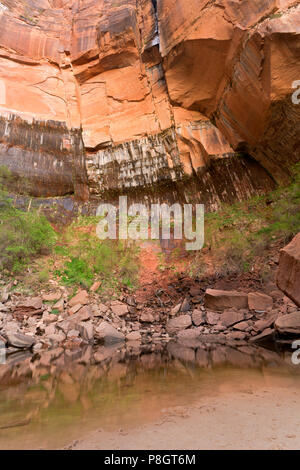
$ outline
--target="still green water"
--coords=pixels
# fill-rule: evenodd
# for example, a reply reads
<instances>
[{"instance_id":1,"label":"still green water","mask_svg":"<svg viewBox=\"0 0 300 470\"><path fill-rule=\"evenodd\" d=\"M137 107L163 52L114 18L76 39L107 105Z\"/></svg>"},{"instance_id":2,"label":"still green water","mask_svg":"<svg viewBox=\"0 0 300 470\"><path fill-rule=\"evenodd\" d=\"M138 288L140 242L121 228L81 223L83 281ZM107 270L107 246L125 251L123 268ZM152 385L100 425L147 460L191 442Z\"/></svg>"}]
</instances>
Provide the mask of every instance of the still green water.
<instances>
[{"instance_id":1,"label":"still green water","mask_svg":"<svg viewBox=\"0 0 300 470\"><path fill-rule=\"evenodd\" d=\"M257 347L243 346L239 348L220 346L191 347L171 343L167 345L157 345L146 348L88 348L75 351L65 351L61 348L39 354L21 353L7 358L6 364L0 365L0 449L50 449L61 448L97 429L116 430L138 426L159 419L168 408L176 406L186 406L215 395L259 388L268 385L300 388L300 368L292 365L290 352L280 353Z\"/></svg>"}]
</instances>

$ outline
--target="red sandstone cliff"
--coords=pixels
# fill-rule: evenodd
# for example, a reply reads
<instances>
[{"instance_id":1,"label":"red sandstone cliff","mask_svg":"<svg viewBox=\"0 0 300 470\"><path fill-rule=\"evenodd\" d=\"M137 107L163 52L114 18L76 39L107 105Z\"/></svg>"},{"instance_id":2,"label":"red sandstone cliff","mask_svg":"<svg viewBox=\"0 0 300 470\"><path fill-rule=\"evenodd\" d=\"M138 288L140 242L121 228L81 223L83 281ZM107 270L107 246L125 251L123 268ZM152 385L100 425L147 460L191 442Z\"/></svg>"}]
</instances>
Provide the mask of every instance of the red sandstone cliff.
<instances>
[{"instance_id":1,"label":"red sandstone cliff","mask_svg":"<svg viewBox=\"0 0 300 470\"><path fill-rule=\"evenodd\" d=\"M200 199L214 207L221 200L234 200L271 187L276 182L286 181L289 175L289 166L300 159L300 105L292 104L293 82L300 79L300 2L292 0L10 0L0 0L0 163L8 166L15 176L14 189L18 191L25 189L34 195L62 195L74 192L81 198L100 194L108 190L143 190L158 185L181 185L187 199L197 192ZM193 177L191 186L185 184L186 176Z\"/></svg>"}]
</instances>

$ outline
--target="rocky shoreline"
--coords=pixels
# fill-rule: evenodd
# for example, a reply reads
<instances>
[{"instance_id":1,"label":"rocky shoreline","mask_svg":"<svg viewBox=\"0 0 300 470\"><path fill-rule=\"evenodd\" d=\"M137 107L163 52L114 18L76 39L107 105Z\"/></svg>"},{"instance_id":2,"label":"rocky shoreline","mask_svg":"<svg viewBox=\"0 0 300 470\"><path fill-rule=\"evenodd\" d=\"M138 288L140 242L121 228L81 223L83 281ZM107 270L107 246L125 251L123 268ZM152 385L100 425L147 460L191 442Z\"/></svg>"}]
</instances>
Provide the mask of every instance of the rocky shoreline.
<instances>
[{"instance_id":1,"label":"rocky shoreline","mask_svg":"<svg viewBox=\"0 0 300 470\"><path fill-rule=\"evenodd\" d=\"M183 344L206 343L218 343L224 345L244 344L269 340L285 340L286 335L300 333L300 327L291 327L292 321L300 318L300 309L289 299L278 291L273 291L272 296L258 292L244 292L207 289L204 293L202 288L193 286L181 300L171 307L154 308L138 302L134 295L123 295L117 300L102 303L94 291L97 286L93 286L89 293L84 289L69 299L63 289L43 294L37 297L20 299L18 295L5 291L0 306L0 338L5 344L8 355L22 349L31 349L35 352L60 346L68 349L72 349L87 345L103 344L107 346L125 342L136 346L169 341L175 339ZM158 299L163 302L157 292Z\"/></svg>"},{"instance_id":2,"label":"rocky shoreline","mask_svg":"<svg viewBox=\"0 0 300 470\"><path fill-rule=\"evenodd\" d=\"M0 345L5 347L8 354L16 352L21 349L31 349L35 352L62 346L67 349L75 349L82 346L102 344L108 346L125 342L136 346L167 342L173 339L185 344L217 343L224 345L245 344L266 341L290 342L300 334L299 281L297 274L299 266L298 244L300 239L298 234L280 253L277 281L278 287L273 283L268 287L273 289L268 294L254 289L257 280L249 278L245 285L241 280L236 281L240 290L221 289L219 282L209 283L207 279L193 279L182 277L169 283L166 287L157 289L153 281L151 296L145 287L139 292L131 293L127 290L116 299L104 301L99 293L101 282L95 282L89 290L80 290L74 295L66 288L52 280L52 290L33 297L24 297L18 290L18 280L13 280L7 286L3 280L0 307Z\"/></svg>"}]
</instances>

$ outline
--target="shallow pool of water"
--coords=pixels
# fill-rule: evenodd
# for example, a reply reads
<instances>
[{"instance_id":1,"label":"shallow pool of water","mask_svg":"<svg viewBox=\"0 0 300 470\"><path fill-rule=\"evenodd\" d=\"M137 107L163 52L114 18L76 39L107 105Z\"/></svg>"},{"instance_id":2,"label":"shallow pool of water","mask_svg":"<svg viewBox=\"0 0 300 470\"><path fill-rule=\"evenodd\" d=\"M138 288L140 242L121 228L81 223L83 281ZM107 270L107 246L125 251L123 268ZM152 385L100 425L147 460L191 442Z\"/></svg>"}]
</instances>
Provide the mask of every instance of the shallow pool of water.
<instances>
[{"instance_id":1,"label":"shallow pool of water","mask_svg":"<svg viewBox=\"0 0 300 470\"><path fill-rule=\"evenodd\" d=\"M25 351L8 357L6 364L0 366L0 449L49 449L60 448L96 429L111 430L134 427L159 419L170 407L191 405L212 396L239 391L251 392L265 386L296 387L299 391L300 377L300 368L292 365L290 352L281 353L254 346L231 347L207 345L185 345L170 343L166 345L158 344L142 349L136 346L103 348L103 347L66 351L61 348L33 355Z\"/></svg>"}]
</instances>

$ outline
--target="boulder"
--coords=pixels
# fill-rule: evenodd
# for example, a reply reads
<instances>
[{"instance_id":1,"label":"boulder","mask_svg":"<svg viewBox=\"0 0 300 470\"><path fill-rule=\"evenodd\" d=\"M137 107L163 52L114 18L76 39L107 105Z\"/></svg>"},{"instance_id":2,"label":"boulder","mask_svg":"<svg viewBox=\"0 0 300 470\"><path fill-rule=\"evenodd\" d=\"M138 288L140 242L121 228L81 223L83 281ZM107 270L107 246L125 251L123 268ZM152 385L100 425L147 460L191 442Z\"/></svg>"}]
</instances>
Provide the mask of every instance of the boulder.
<instances>
[{"instance_id":1,"label":"boulder","mask_svg":"<svg viewBox=\"0 0 300 470\"><path fill-rule=\"evenodd\" d=\"M180 311L181 307L181 303L178 304L171 309L170 314L172 316L173 316L177 315Z\"/></svg>"},{"instance_id":2,"label":"boulder","mask_svg":"<svg viewBox=\"0 0 300 470\"><path fill-rule=\"evenodd\" d=\"M19 333L15 333L11 332L13 333L6 333L8 344L14 347L19 348L25 349L30 348L34 345L36 341L34 337L26 335Z\"/></svg>"},{"instance_id":3,"label":"boulder","mask_svg":"<svg viewBox=\"0 0 300 470\"><path fill-rule=\"evenodd\" d=\"M185 298L181 306L181 307L180 311L184 313L189 311L191 307L189 301L186 299Z\"/></svg>"},{"instance_id":4,"label":"boulder","mask_svg":"<svg viewBox=\"0 0 300 470\"><path fill-rule=\"evenodd\" d=\"M7 339L0 335L0 348L4 347L6 345L7 341Z\"/></svg>"},{"instance_id":5,"label":"boulder","mask_svg":"<svg viewBox=\"0 0 300 470\"><path fill-rule=\"evenodd\" d=\"M277 274L277 285L296 305L300 306L300 233L298 233L290 243L280 251L279 267Z\"/></svg>"},{"instance_id":6,"label":"boulder","mask_svg":"<svg viewBox=\"0 0 300 470\"><path fill-rule=\"evenodd\" d=\"M123 316L127 314L128 312L128 308L127 304L123 303L119 301L115 301L111 303L111 309L114 314L118 316Z\"/></svg>"},{"instance_id":7,"label":"boulder","mask_svg":"<svg viewBox=\"0 0 300 470\"><path fill-rule=\"evenodd\" d=\"M45 335L48 336L54 334L55 334L56 330L56 329L54 324L51 324L45 327Z\"/></svg>"},{"instance_id":8,"label":"boulder","mask_svg":"<svg viewBox=\"0 0 300 470\"><path fill-rule=\"evenodd\" d=\"M248 305L250 310L262 311L266 311L272 309L273 303L273 298L265 294L257 292L253 292L248 294Z\"/></svg>"},{"instance_id":9,"label":"boulder","mask_svg":"<svg viewBox=\"0 0 300 470\"><path fill-rule=\"evenodd\" d=\"M274 336L274 329L270 328L268 328L258 335L251 337L249 341L252 342L260 342L266 341L273 340Z\"/></svg>"},{"instance_id":10,"label":"boulder","mask_svg":"<svg viewBox=\"0 0 300 470\"><path fill-rule=\"evenodd\" d=\"M132 307L136 307L136 301L134 297L132 296L128 296L126 300L127 304Z\"/></svg>"},{"instance_id":11,"label":"boulder","mask_svg":"<svg viewBox=\"0 0 300 470\"><path fill-rule=\"evenodd\" d=\"M50 302L59 301L62 295L62 293L60 292L55 292L53 293L45 294L44 293L42 297L43 301Z\"/></svg>"},{"instance_id":12,"label":"boulder","mask_svg":"<svg viewBox=\"0 0 300 470\"><path fill-rule=\"evenodd\" d=\"M106 314L105 313L110 309L104 304L101 303L97 305L95 303L92 307L92 309L94 317L104 317L102 316Z\"/></svg>"},{"instance_id":13,"label":"boulder","mask_svg":"<svg viewBox=\"0 0 300 470\"><path fill-rule=\"evenodd\" d=\"M65 341L66 337L66 335L61 331L60 331L57 333L52 334L47 337L51 342L55 344L57 343L61 343Z\"/></svg>"},{"instance_id":14,"label":"boulder","mask_svg":"<svg viewBox=\"0 0 300 470\"><path fill-rule=\"evenodd\" d=\"M80 334L81 333L77 330L73 329L74 330L70 330L67 335L68 340L70 338L77 338Z\"/></svg>"},{"instance_id":15,"label":"boulder","mask_svg":"<svg viewBox=\"0 0 300 470\"><path fill-rule=\"evenodd\" d=\"M259 332L271 327L274 323L277 317L277 314L275 313L271 313L269 314L260 320L256 321L254 324L254 329Z\"/></svg>"},{"instance_id":16,"label":"boulder","mask_svg":"<svg viewBox=\"0 0 300 470\"><path fill-rule=\"evenodd\" d=\"M20 325L17 321L13 320L12 321L8 321L5 326L4 330L8 333L18 333L20 329Z\"/></svg>"},{"instance_id":17,"label":"boulder","mask_svg":"<svg viewBox=\"0 0 300 470\"><path fill-rule=\"evenodd\" d=\"M240 331L246 331L248 330L250 325L249 326L249 322L245 321L238 323L233 326L234 329Z\"/></svg>"},{"instance_id":18,"label":"boulder","mask_svg":"<svg viewBox=\"0 0 300 470\"><path fill-rule=\"evenodd\" d=\"M44 323L45 324L47 325L56 322L58 320L58 316L57 315L46 312L43 315L42 319Z\"/></svg>"},{"instance_id":19,"label":"boulder","mask_svg":"<svg viewBox=\"0 0 300 470\"><path fill-rule=\"evenodd\" d=\"M141 333L138 331L133 331L129 333L126 336L126 340L129 341L137 341L141 340Z\"/></svg>"},{"instance_id":20,"label":"boulder","mask_svg":"<svg viewBox=\"0 0 300 470\"><path fill-rule=\"evenodd\" d=\"M206 316L208 325L217 325L219 323L220 319L220 314L215 312L207 311Z\"/></svg>"},{"instance_id":21,"label":"boulder","mask_svg":"<svg viewBox=\"0 0 300 470\"><path fill-rule=\"evenodd\" d=\"M87 305L82 307L81 307L79 311L71 317L73 321L77 322L81 322L88 321L92 316L91 308Z\"/></svg>"},{"instance_id":22,"label":"boulder","mask_svg":"<svg viewBox=\"0 0 300 470\"><path fill-rule=\"evenodd\" d=\"M146 311L141 314L140 321L146 323L151 323L155 322L155 319L152 313L147 311Z\"/></svg>"},{"instance_id":23,"label":"boulder","mask_svg":"<svg viewBox=\"0 0 300 470\"><path fill-rule=\"evenodd\" d=\"M43 349L43 343L37 343L33 345L33 351L35 352L42 351Z\"/></svg>"},{"instance_id":24,"label":"boulder","mask_svg":"<svg viewBox=\"0 0 300 470\"><path fill-rule=\"evenodd\" d=\"M63 333L67 335L68 332L74 328L75 328L75 322L71 320L65 320L61 321L56 324L57 328L63 332Z\"/></svg>"},{"instance_id":25,"label":"boulder","mask_svg":"<svg viewBox=\"0 0 300 470\"><path fill-rule=\"evenodd\" d=\"M195 309L192 314L192 320L195 326L199 326L204 324L206 319L205 318L205 314L203 311L196 309Z\"/></svg>"},{"instance_id":26,"label":"boulder","mask_svg":"<svg viewBox=\"0 0 300 470\"><path fill-rule=\"evenodd\" d=\"M202 296L193 296L191 300L193 304L198 304L202 302Z\"/></svg>"},{"instance_id":27,"label":"boulder","mask_svg":"<svg viewBox=\"0 0 300 470\"><path fill-rule=\"evenodd\" d=\"M190 315L181 315L168 321L166 325L166 329L169 334L175 334L182 330L184 330L190 326L192 325L192 323Z\"/></svg>"},{"instance_id":28,"label":"boulder","mask_svg":"<svg viewBox=\"0 0 300 470\"><path fill-rule=\"evenodd\" d=\"M4 289L1 294L1 303L6 303L10 297L11 293L6 289Z\"/></svg>"},{"instance_id":29,"label":"boulder","mask_svg":"<svg viewBox=\"0 0 300 470\"><path fill-rule=\"evenodd\" d=\"M64 310L64 303L65 305L64 299L60 299L58 302L53 305L52 309L54 310L58 310L59 312L63 312Z\"/></svg>"},{"instance_id":30,"label":"boulder","mask_svg":"<svg viewBox=\"0 0 300 470\"><path fill-rule=\"evenodd\" d=\"M82 339L88 343L93 343L94 341L94 331L93 324L90 322L83 322L76 324L76 328L79 332L80 335Z\"/></svg>"},{"instance_id":31,"label":"boulder","mask_svg":"<svg viewBox=\"0 0 300 470\"><path fill-rule=\"evenodd\" d=\"M183 330L178 332L177 337L179 341L187 341L194 340L198 338L202 332L203 328L201 327L199 328L189 329Z\"/></svg>"},{"instance_id":32,"label":"boulder","mask_svg":"<svg viewBox=\"0 0 300 470\"><path fill-rule=\"evenodd\" d=\"M229 308L242 309L248 308L248 294L242 293L235 291L227 291L211 289L207 289L205 295L205 305L207 309L221 311Z\"/></svg>"},{"instance_id":33,"label":"boulder","mask_svg":"<svg viewBox=\"0 0 300 470\"><path fill-rule=\"evenodd\" d=\"M221 322L224 326L229 327L244 320L244 314L245 313L234 310L226 310L228 311L224 311L221 315Z\"/></svg>"},{"instance_id":34,"label":"boulder","mask_svg":"<svg viewBox=\"0 0 300 470\"><path fill-rule=\"evenodd\" d=\"M300 311L298 312L297 312L282 316L278 318L275 322L275 329L281 334L295 334L300 335Z\"/></svg>"},{"instance_id":35,"label":"boulder","mask_svg":"<svg viewBox=\"0 0 300 470\"><path fill-rule=\"evenodd\" d=\"M32 297L34 298L29 298L24 301L20 301L17 305L18 308L23 309L27 309L40 310L42 307L42 298L40 297Z\"/></svg>"},{"instance_id":36,"label":"boulder","mask_svg":"<svg viewBox=\"0 0 300 470\"><path fill-rule=\"evenodd\" d=\"M226 329L226 326L225 326L220 323L219 322L216 326L215 324L213 328L214 332L222 332L226 331L227 327Z\"/></svg>"},{"instance_id":37,"label":"boulder","mask_svg":"<svg viewBox=\"0 0 300 470\"><path fill-rule=\"evenodd\" d=\"M89 298L88 294L86 290L82 290L76 294L73 298L69 300L69 306L72 307L78 304L82 305L82 306L87 304L89 299Z\"/></svg>"},{"instance_id":38,"label":"boulder","mask_svg":"<svg viewBox=\"0 0 300 470\"><path fill-rule=\"evenodd\" d=\"M122 342L126 339L123 333L119 331L106 321L103 321L96 329L96 338L102 341L106 344L110 344Z\"/></svg>"},{"instance_id":39,"label":"boulder","mask_svg":"<svg viewBox=\"0 0 300 470\"><path fill-rule=\"evenodd\" d=\"M77 312L82 308L82 305L81 304L77 304L75 305L68 310L69 315L73 315Z\"/></svg>"},{"instance_id":40,"label":"boulder","mask_svg":"<svg viewBox=\"0 0 300 470\"><path fill-rule=\"evenodd\" d=\"M35 297L31 298L27 298L26 300L22 300L17 303L14 308L14 314L18 316L19 318L23 316L28 316L41 314L43 312L43 308L42 298L40 297Z\"/></svg>"}]
</instances>

